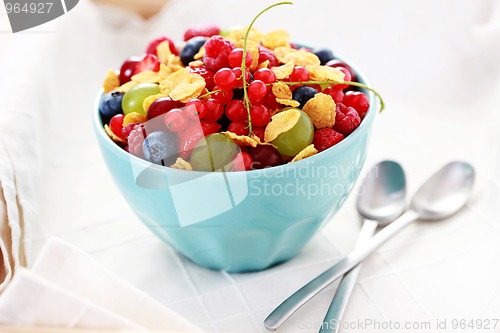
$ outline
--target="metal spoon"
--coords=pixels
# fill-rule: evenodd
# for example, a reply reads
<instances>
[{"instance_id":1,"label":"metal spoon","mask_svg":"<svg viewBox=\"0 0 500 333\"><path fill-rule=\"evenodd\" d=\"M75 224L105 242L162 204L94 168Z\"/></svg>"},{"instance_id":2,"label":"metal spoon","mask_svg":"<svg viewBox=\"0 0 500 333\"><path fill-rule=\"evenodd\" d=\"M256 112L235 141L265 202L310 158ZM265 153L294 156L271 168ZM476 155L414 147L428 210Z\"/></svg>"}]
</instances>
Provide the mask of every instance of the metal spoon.
<instances>
[{"instance_id":1,"label":"metal spoon","mask_svg":"<svg viewBox=\"0 0 500 333\"><path fill-rule=\"evenodd\" d=\"M448 217L460 210L468 200L475 180L475 170L468 162L455 161L444 166L422 185L413 197L411 202L410 209L399 218L370 239L364 247L354 251L335 265L308 283L284 301L265 319L264 324L267 329L275 330L291 315L316 294L354 267L398 232L415 220L419 219L433 221Z\"/></svg>"},{"instance_id":2,"label":"metal spoon","mask_svg":"<svg viewBox=\"0 0 500 333\"><path fill-rule=\"evenodd\" d=\"M356 243L356 248L362 248L375 232L378 226L384 226L398 218L404 211L406 207L406 181L404 171L399 163L392 161L383 161L373 166L368 173L363 181L358 194L356 205L359 214L365 219ZM320 333L337 332L340 327L339 323L342 318L350 296L354 288L362 263L360 263L347 273L343 277L337 289L334 297L321 325Z\"/></svg>"}]
</instances>

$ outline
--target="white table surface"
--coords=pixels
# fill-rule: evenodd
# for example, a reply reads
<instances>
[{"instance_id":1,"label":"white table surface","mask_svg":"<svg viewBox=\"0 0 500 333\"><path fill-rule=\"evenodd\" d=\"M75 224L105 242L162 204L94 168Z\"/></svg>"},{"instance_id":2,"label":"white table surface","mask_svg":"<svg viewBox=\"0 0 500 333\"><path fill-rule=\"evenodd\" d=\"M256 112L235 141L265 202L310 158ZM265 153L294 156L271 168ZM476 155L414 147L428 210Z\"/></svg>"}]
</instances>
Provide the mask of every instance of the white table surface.
<instances>
[{"instance_id":1,"label":"white table surface","mask_svg":"<svg viewBox=\"0 0 500 333\"><path fill-rule=\"evenodd\" d=\"M386 99L387 109L377 117L366 166L386 158L399 160L406 169L410 194L434 170L453 158L469 160L477 167L478 181L471 203L459 214L440 223L416 222L366 260L343 321L354 326L342 332L391 331L361 326L369 319L381 325L416 323L422 332L452 332L452 319L500 319L500 266L497 259L500 252L500 224L498 219L500 192L500 157L498 64L487 56L489 44L480 42L475 26L486 22L494 2L485 1L468 7L466 1L454 2L411 1L400 4L385 0L379 2L361 1L362 6L334 1L316 1L325 11L310 10L305 1L296 1L294 8L283 9L286 18L301 13L301 25L262 20L262 30L284 26L301 40L310 40L313 45L324 44L355 60L367 73ZM114 13L112 25L85 20L87 15L97 15L94 8L83 0L72 15L61 19L65 31L16 35L17 53L28 45L44 45L44 67L36 70L49 76L42 91L49 96L50 110L42 115L42 175L39 196L39 224L32 227L33 258L48 237L55 235L84 249L117 274L200 327L213 332L263 332L262 320L284 298L351 250L360 228L352 195L342 209L296 258L284 264L262 272L246 274L230 274L203 269L177 254L150 233L132 213L116 188L100 156L90 123L92 99L106 69L118 65L124 56L140 52L147 40L162 29L177 39L189 24L208 18L192 10L194 1L177 1L162 14L164 18L147 25ZM316 332L335 289L330 287L301 309L277 332ZM226 25L249 19L255 11L255 2L241 2L242 9L232 16L223 14L230 1L212 1L213 20ZM447 322L446 330L436 327L436 322ZM335 10L339 13L331 25L328 21ZM18 61L11 56L3 64L12 64ZM355 12L362 18L358 21L350 19ZM186 17L182 23L175 19L175 15ZM281 15L269 14L272 19L278 21ZM500 322L495 329L486 332L500 332ZM432 326L428 331L421 327L428 323Z\"/></svg>"}]
</instances>

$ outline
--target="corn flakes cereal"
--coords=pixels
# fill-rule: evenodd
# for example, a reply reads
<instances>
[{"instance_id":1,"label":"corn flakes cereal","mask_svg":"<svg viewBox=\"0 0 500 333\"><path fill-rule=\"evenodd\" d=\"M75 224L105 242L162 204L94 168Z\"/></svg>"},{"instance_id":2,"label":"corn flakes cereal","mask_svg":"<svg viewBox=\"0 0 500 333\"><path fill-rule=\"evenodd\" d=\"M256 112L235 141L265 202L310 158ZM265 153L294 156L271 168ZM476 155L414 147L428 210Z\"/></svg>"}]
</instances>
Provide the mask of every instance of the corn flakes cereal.
<instances>
[{"instance_id":1,"label":"corn flakes cereal","mask_svg":"<svg viewBox=\"0 0 500 333\"><path fill-rule=\"evenodd\" d=\"M161 94L152 95L145 98L143 102L143 110L145 111L146 115L148 111L150 106L153 102L159 98L164 97L164 95L160 93Z\"/></svg>"},{"instance_id":2,"label":"corn flakes cereal","mask_svg":"<svg viewBox=\"0 0 500 333\"><path fill-rule=\"evenodd\" d=\"M307 65L306 68L309 74L311 80L320 81L330 81L343 82L345 74L341 71L335 68L327 66Z\"/></svg>"},{"instance_id":3,"label":"corn flakes cereal","mask_svg":"<svg viewBox=\"0 0 500 333\"><path fill-rule=\"evenodd\" d=\"M162 94L170 96L173 100L178 101L185 103L191 99L199 96L204 89L206 84L202 76L189 72L189 70L183 68L168 76L167 78L160 82L160 90Z\"/></svg>"},{"instance_id":4,"label":"corn flakes cereal","mask_svg":"<svg viewBox=\"0 0 500 333\"><path fill-rule=\"evenodd\" d=\"M202 59L205 54L205 47L204 44L194 56L194 60L198 60Z\"/></svg>"},{"instance_id":5,"label":"corn flakes cereal","mask_svg":"<svg viewBox=\"0 0 500 333\"><path fill-rule=\"evenodd\" d=\"M124 93L128 92L131 88L140 83L134 81L130 81L126 83L117 88L116 91L122 92Z\"/></svg>"},{"instance_id":6,"label":"corn flakes cereal","mask_svg":"<svg viewBox=\"0 0 500 333\"><path fill-rule=\"evenodd\" d=\"M270 63L269 60L266 60L258 64L257 69L268 68Z\"/></svg>"},{"instance_id":7,"label":"corn flakes cereal","mask_svg":"<svg viewBox=\"0 0 500 333\"><path fill-rule=\"evenodd\" d=\"M237 42L243 40L246 34L247 30L246 26L245 28L235 29L229 32L229 33L225 38L230 40L236 43ZM263 39L263 35L260 31L255 28L252 28L249 33L248 37L248 41L252 41L256 43L261 43L262 39Z\"/></svg>"},{"instance_id":8,"label":"corn flakes cereal","mask_svg":"<svg viewBox=\"0 0 500 333\"><path fill-rule=\"evenodd\" d=\"M290 110L283 111L272 116L270 123L267 126L265 130L264 139L265 142L270 142L277 138L280 134L286 132L295 126L299 120L300 116L300 111L295 109L288 109Z\"/></svg>"},{"instance_id":9,"label":"corn flakes cereal","mask_svg":"<svg viewBox=\"0 0 500 333\"><path fill-rule=\"evenodd\" d=\"M290 42L289 44L290 37L289 33L287 31L283 30L276 30L263 35L262 41L262 45L267 48L273 50L278 47L290 47Z\"/></svg>"},{"instance_id":10,"label":"corn flakes cereal","mask_svg":"<svg viewBox=\"0 0 500 333\"><path fill-rule=\"evenodd\" d=\"M281 82L277 82L272 84L272 92L277 99L292 99L292 93L289 87L285 84Z\"/></svg>"},{"instance_id":11,"label":"corn flakes cereal","mask_svg":"<svg viewBox=\"0 0 500 333\"><path fill-rule=\"evenodd\" d=\"M292 160L290 163L298 161L314 155L318 153L318 150L313 146L315 145L311 144L298 153Z\"/></svg>"},{"instance_id":12,"label":"corn flakes cereal","mask_svg":"<svg viewBox=\"0 0 500 333\"><path fill-rule=\"evenodd\" d=\"M296 50L292 48L288 47L277 47L274 51L276 58L282 63L286 63L293 59L295 65L301 66L314 65L320 65L321 63L320 59L313 53L303 50Z\"/></svg>"},{"instance_id":13,"label":"corn flakes cereal","mask_svg":"<svg viewBox=\"0 0 500 333\"><path fill-rule=\"evenodd\" d=\"M109 69L106 76L102 86L104 90L104 93L108 93L114 90L120 86L120 81L118 76L114 71L110 70Z\"/></svg>"},{"instance_id":14,"label":"corn flakes cereal","mask_svg":"<svg viewBox=\"0 0 500 333\"><path fill-rule=\"evenodd\" d=\"M106 125L105 123L104 128L108 136L115 142L121 144L126 144L127 142L127 140L121 138L115 135L111 130L107 124Z\"/></svg>"},{"instance_id":15,"label":"corn flakes cereal","mask_svg":"<svg viewBox=\"0 0 500 333\"><path fill-rule=\"evenodd\" d=\"M123 127L124 127L131 123L136 123L136 124L145 122L146 121L146 117L142 114L136 112L132 112L128 114L123 118Z\"/></svg>"},{"instance_id":16,"label":"corn flakes cereal","mask_svg":"<svg viewBox=\"0 0 500 333\"><path fill-rule=\"evenodd\" d=\"M132 76L131 80L136 82L139 83L156 83L160 82L160 76L155 72L150 70L146 70Z\"/></svg>"},{"instance_id":17,"label":"corn flakes cereal","mask_svg":"<svg viewBox=\"0 0 500 333\"><path fill-rule=\"evenodd\" d=\"M170 46L168 41L164 41L159 44L158 45L156 49L157 53L158 60L162 63L164 63L172 53L170 49Z\"/></svg>"},{"instance_id":18,"label":"corn flakes cereal","mask_svg":"<svg viewBox=\"0 0 500 333\"><path fill-rule=\"evenodd\" d=\"M232 139L238 145L255 147L259 144L258 143L253 137L247 136L241 136L236 134L232 132L226 131L228 132L220 132L230 139Z\"/></svg>"},{"instance_id":19,"label":"corn flakes cereal","mask_svg":"<svg viewBox=\"0 0 500 333\"><path fill-rule=\"evenodd\" d=\"M181 170L185 170L192 171L193 169L190 163L179 157L175 160L177 161L172 165L169 167Z\"/></svg>"},{"instance_id":20,"label":"corn flakes cereal","mask_svg":"<svg viewBox=\"0 0 500 333\"><path fill-rule=\"evenodd\" d=\"M276 79L281 80L286 78L291 75L293 71L295 66L295 62L292 60L288 61L284 65L276 67L272 67L271 69L274 73L276 77Z\"/></svg>"},{"instance_id":21,"label":"corn flakes cereal","mask_svg":"<svg viewBox=\"0 0 500 333\"><path fill-rule=\"evenodd\" d=\"M193 60L195 61L191 61L188 65L193 68L200 67L204 66L204 65L203 61L199 60Z\"/></svg>"},{"instance_id":22,"label":"corn flakes cereal","mask_svg":"<svg viewBox=\"0 0 500 333\"><path fill-rule=\"evenodd\" d=\"M299 102L292 99L284 99L276 98L276 100L279 104L292 107L299 107L300 105L300 103Z\"/></svg>"},{"instance_id":23,"label":"corn flakes cereal","mask_svg":"<svg viewBox=\"0 0 500 333\"><path fill-rule=\"evenodd\" d=\"M328 127L332 127L335 122L335 116L336 104L331 96L323 93L318 93L306 103L302 109L309 115L314 125L318 129Z\"/></svg>"}]
</instances>

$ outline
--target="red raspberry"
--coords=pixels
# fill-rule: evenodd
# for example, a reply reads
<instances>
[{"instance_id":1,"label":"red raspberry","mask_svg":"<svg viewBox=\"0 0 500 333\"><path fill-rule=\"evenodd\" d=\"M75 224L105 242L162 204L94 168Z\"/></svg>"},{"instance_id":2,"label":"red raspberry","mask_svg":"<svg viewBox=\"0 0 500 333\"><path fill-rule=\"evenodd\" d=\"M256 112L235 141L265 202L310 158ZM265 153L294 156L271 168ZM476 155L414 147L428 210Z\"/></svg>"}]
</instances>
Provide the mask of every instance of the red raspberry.
<instances>
[{"instance_id":1,"label":"red raspberry","mask_svg":"<svg viewBox=\"0 0 500 333\"><path fill-rule=\"evenodd\" d=\"M128 137L128 151L132 154L138 157L143 158L143 143L146 136L144 125L145 124L137 124L129 134Z\"/></svg>"},{"instance_id":2,"label":"red raspberry","mask_svg":"<svg viewBox=\"0 0 500 333\"><path fill-rule=\"evenodd\" d=\"M193 26L186 31L184 35L184 41L187 41L192 38L197 36L210 37L221 34L220 33L220 29L218 26L211 24L198 24L194 26Z\"/></svg>"},{"instance_id":3,"label":"red raspberry","mask_svg":"<svg viewBox=\"0 0 500 333\"><path fill-rule=\"evenodd\" d=\"M274 67L279 66L279 62L275 55L274 56L274 52L264 47L259 45L259 58L258 63L261 63L267 60L269 60L269 66L267 67Z\"/></svg>"},{"instance_id":4,"label":"red raspberry","mask_svg":"<svg viewBox=\"0 0 500 333\"><path fill-rule=\"evenodd\" d=\"M228 57L230 53L235 47L233 42L224 38L220 36L213 36L206 42L205 47L205 54L203 58L203 61L207 69L216 72L220 69L226 67L230 67Z\"/></svg>"},{"instance_id":5,"label":"red raspberry","mask_svg":"<svg viewBox=\"0 0 500 333\"><path fill-rule=\"evenodd\" d=\"M357 91L348 91L345 95L342 101L345 105L353 108L357 111L360 116L360 117L364 117L370 106L368 98L364 93Z\"/></svg>"},{"instance_id":6,"label":"red raspberry","mask_svg":"<svg viewBox=\"0 0 500 333\"><path fill-rule=\"evenodd\" d=\"M359 115L355 109L351 107L346 108L343 104L339 103L337 106L336 111L335 123L333 128L346 136L353 132L359 125L361 121L361 119Z\"/></svg>"},{"instance_id":7,"label":"red raspberry","mask_svg":"<svg viewBox=\"0 0 500 333\"><path fill-rule=\"evenodd\" d=\"M323 129L316 130L314 134L313 143L315 148L320 152L325 150L333 146L338 143L344 139L344 135L331 128L321 128Z\"/></svg>"},{"instance_id":8,"label":"red raspberry","mask_svg":"<svg viewBox=\"0 0 500 333\"><path fill-rule=\"evenodd\" d=\"M199 123L195 122L191 122L186 129L178 133L179 137L179 150L180 154L183 159L187 160L191 154L192 150L198 142L204 135L203 130Z\"/></svg>"}]
</instances>

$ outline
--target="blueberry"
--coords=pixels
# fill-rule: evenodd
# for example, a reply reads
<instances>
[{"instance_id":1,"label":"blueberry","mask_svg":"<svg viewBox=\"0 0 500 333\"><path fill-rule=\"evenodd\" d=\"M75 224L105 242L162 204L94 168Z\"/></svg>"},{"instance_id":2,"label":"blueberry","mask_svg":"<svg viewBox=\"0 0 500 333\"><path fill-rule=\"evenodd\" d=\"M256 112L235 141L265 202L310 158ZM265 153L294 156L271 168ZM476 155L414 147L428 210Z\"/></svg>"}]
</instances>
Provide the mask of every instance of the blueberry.
<instances>
[{"instance_id":1,"label":"blueberry","mask_svg":"<svg viewBox=\"0 0 500 333\"><path fill-rule=\"evenodd\" d=\"M201 47L205 44L208 39L209 38L198 36L190 39L189 39L181 50L179 55L182 62L185 66L189 66L187 65L192 61L194 61L194 57L199 51Z\"/></svg>"},{"instance_id":2,"label":"blueberry","mask_svg":"<svg viewBox=\"0 0 500 333\"><path fill-rule=\"evenodd\" d=\"M318 49L313 53L320 59L321 63L321 65L324 65L329 61L335 58L331 50L327 49Z\"/></svg>"},{"instance_id":3,"label":"blueberry","mask_svg":"<svg viewBox=\"0 0 500 333\"><path fill-rule=\"evenodd\" d=\"M118 114L123 113L122 106L122 101L124 93L116 91L111 92L103 95L101 98L99 105L99 111L101 115L103 123L109 124L110 119L114 116Z\"/></svg>"},{"instance_id":4,"label":"blueberry","mask_svg":"<svg viewBox=\"0 0 500 333\"><path fill-rule=\"evenodd\" d=\"M293 91L293 99L300 103L300 108L303 108L306 103L318 93L319 92L315 89L311 87L306 86L302 86L297 88Z\"/></svg>"},{"instance_id":5,"label":"blueberry","mask_svg":"<svg viewBox=\"0 0 500 333\"><path fill-rule=\"evenodd\" d=\"M178 147L176 137L174 134L168 133L161 131L155 131L157 132L150 133L145 139L143 143L143 149L144 157L150 162L166 166L168 166L173 163L171 160L174 160L178 152Z\"/></svg>"}]
</instances>

